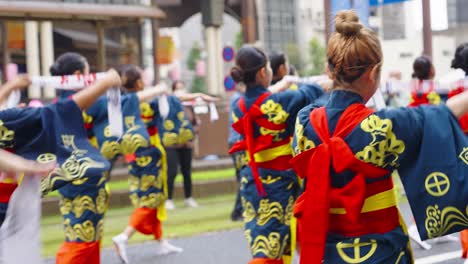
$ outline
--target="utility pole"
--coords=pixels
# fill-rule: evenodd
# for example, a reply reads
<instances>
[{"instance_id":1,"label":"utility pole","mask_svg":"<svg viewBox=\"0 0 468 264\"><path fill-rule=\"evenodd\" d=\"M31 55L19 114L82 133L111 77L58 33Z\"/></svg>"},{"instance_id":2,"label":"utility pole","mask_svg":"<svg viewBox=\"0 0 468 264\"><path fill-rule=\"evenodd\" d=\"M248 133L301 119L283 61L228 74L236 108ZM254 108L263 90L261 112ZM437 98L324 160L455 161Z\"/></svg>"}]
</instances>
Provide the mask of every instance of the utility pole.
<instances>
[{"instance_id":1,"label":"utility pole","mask_svg":"<svg viewBox=\"0 0 468 264\"><path fill-rule=\"evenodd\" d=\"M324 0L324 8L325 26L324 36L325 38L325 43L327 46L329 38L331 34L331 24L332 26L331 19L331 5L330 1L332 0Z\"/></svg>"},{"instance_id":2,"label":"utility pole","mask_svg":"<svg viewBox=\"0 0 468 264\"><path fill-rule=\"evenodd\" d=\"M431 19L430 4L430 0L422 0L423 23L423 54L431 58L432 58L432 36Z\"/></svg>"}]
</instances>

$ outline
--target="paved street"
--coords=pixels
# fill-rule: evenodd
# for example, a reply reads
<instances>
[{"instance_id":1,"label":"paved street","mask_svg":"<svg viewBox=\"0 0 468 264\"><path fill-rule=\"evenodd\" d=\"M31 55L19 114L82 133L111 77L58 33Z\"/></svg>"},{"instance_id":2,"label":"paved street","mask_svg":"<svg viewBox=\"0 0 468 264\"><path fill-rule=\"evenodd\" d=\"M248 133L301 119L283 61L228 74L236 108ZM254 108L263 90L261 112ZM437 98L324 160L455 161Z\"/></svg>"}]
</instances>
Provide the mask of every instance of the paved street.
<instances>
[{"instance_id":1,"label":"paved street","mask_svg":"<svg viewBox=\"0 0 468 264\"><path fill-rule=\"evenodd\" d=\"M152 252L153 243L149 242L129 246L129 256L133 264L216 264L238 264L247 263L249 259L249 252L242 230L232 230L205 234L192 237L170 240L173 244L183 248L184 252L180 254L165 256L156 256ZM462 264L463 262L460 258L460 242L446 242L448 243L434 244L431 250L426 251L413 244L413 248L416 260L416 264L430 264L434 263L455 264ZM102 264L119 264L120 262L113 249L109 248L102 251ZM401 210L407 222L412 219L407 205L402 205ZM54 264L53 260L49 259L46 264Z\"/></svg>"}]
</instances>

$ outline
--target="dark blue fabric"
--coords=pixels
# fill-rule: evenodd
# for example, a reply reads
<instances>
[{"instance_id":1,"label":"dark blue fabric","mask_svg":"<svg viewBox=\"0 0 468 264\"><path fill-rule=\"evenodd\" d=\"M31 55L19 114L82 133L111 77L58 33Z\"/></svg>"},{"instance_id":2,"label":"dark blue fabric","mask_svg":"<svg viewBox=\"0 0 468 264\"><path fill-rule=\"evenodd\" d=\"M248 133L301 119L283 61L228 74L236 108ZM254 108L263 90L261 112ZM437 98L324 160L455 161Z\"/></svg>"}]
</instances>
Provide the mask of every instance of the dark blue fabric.
<instances>
[{"instance_id":1,"label":"dark blue fabric","mask_svg":"<svg viewBox=\"0 0 468 264\"><path fill-rule=\"evenodd\" d=\"M437 106L422 106L414 108L408 108L386 109L376 112L361 122L345 139L348 145L358 159L390 171L398 170L405 188L422 239L434 237L459 231L468 227L468 218L466 210L468 201L468 145L467 140L456 119L445 105L441 104ZM346 91L334 91L326 105L326 112L331 132L335 129L337 122L346 108L352 104L362 102L360 96L354 93ZM310 112L317 106L307 106L298 115L298 122L304 129L302 134L316 146L321 143L312 126L309 119ZM341 174L332 173L331 183L335 187L344 187L355 175L349 171ZM297 132L292 144L295 151L304 142L305 138L298 138Z\"/></svg>"},{"instance_id":2,"label":"dark blue fabric","mask_svg":"<svg viewBox=\"0 0 468 264\"><path fill-rule=\"evenodd\" d=\"M181 102L177 97L173 96L167 96L168 101L169 105L169 111L168 116L164 119L159 112L159 105L158 98L150 103L150 107L154 113L154 117L146 123L148 127L157 127L162 143L166 147L172 147L178 145L183 145L189 142L194 139L194 133L192 125L185 114L183 106Z\"/></svg>"}]
</instances>

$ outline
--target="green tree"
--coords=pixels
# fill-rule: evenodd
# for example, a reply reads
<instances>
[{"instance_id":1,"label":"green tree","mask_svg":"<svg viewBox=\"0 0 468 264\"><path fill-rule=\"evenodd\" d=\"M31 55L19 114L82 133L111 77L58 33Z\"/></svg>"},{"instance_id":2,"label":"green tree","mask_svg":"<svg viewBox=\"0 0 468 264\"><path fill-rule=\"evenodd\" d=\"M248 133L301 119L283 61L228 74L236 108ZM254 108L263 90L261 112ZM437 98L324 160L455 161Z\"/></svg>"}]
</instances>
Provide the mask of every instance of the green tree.
<instances>
[{"instance_id":1,"label":"green tree","mask_svg":"<svg viewBox=\"0 0 468 264\"><path fill-rule=\"evenodd\" d=\"M235 39L235 46L236 50L238 50L242 47L243 43L243 35L242 31L240 31L236 34Z\"/></svg>"},{"instance_id":2,"label":"green tree","mask_svg":"<svg viewBox=\"0 0 468 264\"><path fill-rule=\"evenodd\" d=\"M196 65L198 60L200 60L202 51L200 46L198 42L195 42L192 47L189 54L187 61L187 68L192 71L195 71L196 69Z\"/></svg>"},{"instance_id":3,"label":"green tree","mask_svg":"<svg viewBox=\"0 0 468 264\"><path fill-rule=\"evenodd\" d=\"M285 52L288 58L290 64L294 65L298 72L300 72L302 68L302 64L301 53L297 44L293 43L288 43L286 46Z\"/></svg>"},{"instance_id":4,"label":"green tree","mask_svg":"<svg viewBox=\"0 0 468 264\"><path fill-rule=\"evenodd\" d=\"M187 61L187 68L192 71L196 71L196 67L197 63L201 58L201 56L202 50L198 42L195 42L192 47L189 54ZM192 92L199 92L206 93L206 78L201 76L195 76L192 80L191 89Z\"/></svg>"},{"instance_id":5,"label":"green tree","mask_svg":"<svg viewBox=\"0 0 468 264\"><path fill-rule=\"evenodd\" d=\"M191 92L194 93L207 93L207 88L206 79L205 77L195 76L192 81L192 85Z\"/></svg>"},{"instance_id":6,"label":"green tree","mask_svg":"<svg viewBox=\"0 0 468 264\"><path fill-rule=\"evenodd\" d=\"M325 48L318 39L314 37L309 42L309 49L310 63L307 68L306 73L308 75L318 75L323 74L326 57L326 52Z\"/></svg>"}]
</instances>

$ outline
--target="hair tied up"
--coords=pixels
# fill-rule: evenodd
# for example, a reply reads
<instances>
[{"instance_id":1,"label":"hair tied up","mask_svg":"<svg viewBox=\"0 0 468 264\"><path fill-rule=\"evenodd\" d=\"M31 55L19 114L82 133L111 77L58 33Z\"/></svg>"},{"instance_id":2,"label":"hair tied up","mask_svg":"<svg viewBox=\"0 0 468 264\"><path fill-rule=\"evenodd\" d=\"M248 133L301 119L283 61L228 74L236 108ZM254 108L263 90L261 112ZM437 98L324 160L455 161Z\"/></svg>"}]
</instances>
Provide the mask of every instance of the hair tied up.
<instances>
[{"instance_id":1,"label":"hair tied up","mask_svg":"<svg viewBox=\"0 0 468 264\"><path fill-rule=\"evenodd\" d=\"M231 70L230 75L231 73L231 77L235 80L234 81L238 83L244 81L244 72L240 67L236 66L234 66Z\"/></svg>"},{"instance_id":2,"label":"hair tied up","mask_svg":"<svg viewBox=\"0 0 468 264\"><path fill-rule=\"evenodd\" d=\"M49 70L51 74L51 75L55 76L58 75L62 75L60 74L59 65L56 64L58 63L54 63L52 66L51 65Z\"/></svg>"},{"instance_id":3,"label":"hair tied up","mask_svg":"<svg viewBox=\"0 0 468 264\"><path fill-rule=\"evenodd\" d=\"M359 22L359 18L356 13L355 11L349 10L344 10L346 11L342 11L338 12L335 18L335 29L338 33L347 37L351 37L359 35L360 32L363 27L363 25Z\"/></svg>"}]
</instances>

